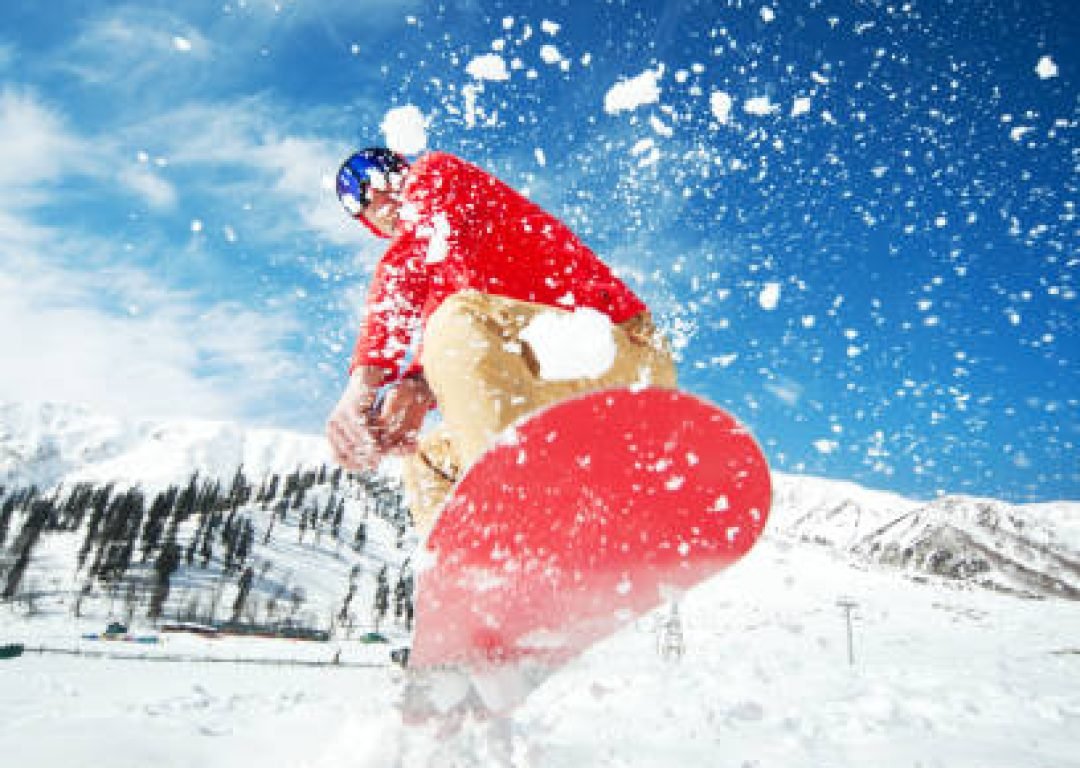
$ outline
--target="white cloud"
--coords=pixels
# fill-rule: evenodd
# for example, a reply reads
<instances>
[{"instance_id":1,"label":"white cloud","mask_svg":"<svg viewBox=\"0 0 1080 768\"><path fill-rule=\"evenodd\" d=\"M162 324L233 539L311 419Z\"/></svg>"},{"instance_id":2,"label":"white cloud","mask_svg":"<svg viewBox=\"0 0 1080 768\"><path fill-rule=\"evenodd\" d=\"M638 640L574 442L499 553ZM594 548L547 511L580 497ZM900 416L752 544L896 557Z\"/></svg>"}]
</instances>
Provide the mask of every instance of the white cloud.
<instances>
[{"instance_id":1,"label":"white cloud","mask_svg":"<svg viewBox=\"0 0 1080 768\"><path fill-rule=\"evenodd\" d=\"M184 196L202 195L221 204L215 209L245 215L267 241L285 242L313 235L332 244L360 247L372 239L343 213L333 190L333 176L349 149L322 138L292 135L282 131L283 119L279 109L257 97L225 105L211 102L192 102L125 129L120 139L128 146L152 147L155 154L167 157L169 176L186 176ZM137 188L144 196L155 191L147 186ZM226 168L228 183L223 185L219 179ZM124 177L129 184L146 179Z\"/></svg>"},{"instance_id":2,"label":"white cloud","mask_svg":"<svg viewBox=\"0 0 1080 768\"><path fill-rule=\"evenodd\" d=\"M2 241L12 248L30 248L38 246L48 240L48 230L20 216L3 210L4 200L0 194L0 233L2 233Z\"/></svg>"},{"instance_id":3,"label":"white cloud","mask_svg":"<svg viewBox=\"0 0 1080 768\"><path fill-rule=\"evenodd\" d=\"M177 193L175 187L151 169L139 167L129 168L119 172L118 179L124 186L140 195L152 208L161 209L169 209L175 206L177 199Z\"/></svg>"},{"instance_id":4,"label":"white cloud","mask_svg":"<svg viewBox=\"0 0 1080 768\"><path fill-rule=\"evenodd\" d=\"M256 170L271 177L273 190L291 205L297 214L297 218L284 224L295 229L303 229L309 234L314 234L332 243L346 245L370 244L370 235L344 214L333 190L332 179L344 157L327 142L319 139L292 137L278 138L266 137L251 149L251 159Z\"/></svg>"},{"instance_id":5,"label":"white cloud","mask_svg":"<svg viewBox=\"0 0 1080 768\"><path fill-rule=\"evenodd\" d=\"M0 399L15 401L58 401L84 403L112 412L144 417L193 417L243 419L260 411L259 403L269 401L300 373L280 349L298 324L287 312L264 314L228 302L202 307L193 294L163 288L153 275L128 267L76 270L56 264L54 259L12 250L5 238L0 244L0 342L4 362L4 377L0 377ZM46 245L50 252L68 247L57 237ZM102 296L115 297L115 308L102 306Z\"/></svg>"},{"instance_id":6,"label":"white cloud","mask_svg":"<svg viewBox=\"0 0 1080 768\"><path fill-rule=\"evenodd\" d=\"M365 0L361 2L354 0L321 0L317 2L295 2L285 3L280 0L247 0L245 2L231 4L233 15L243 14L246 21L262 19L270 23L280 24L284 18L297 23L307 24L314 20L330 23L335 21L354 20L372 21L376 20L400 22L405 11L425 6L422 0ZM480 8L467 8L465 0L457 0L454 10L459 13L465 11L480 12ZM283 10L289 11L284 15Z\"/></svg>"},{"instance_id":7,"label":"white cloud","mask_svg":"<svg viewBox=\"0 0 1080 768\"><path fill-rule=\"evenodd\" d=\"M85 168L86 163L80 141L67 130L60 114L44 105L29 92L8 87L0 93L0 199L12 203L11 191L17 189L26 192L39 183ZM22 202L33 202L22 196Z\"/></svg>"},{"instance_id":8,"label":"white cloud","mask_svg":"<svg viewBox=\"0 0 1080 768\"><path fill-rule=\"evenodd\" d=\"M108 141L92 141L71 131L63 115L46 104L33 92L9 87L0 93L0 208L24 211L46 204L55 198L57 191L50 182L81 177L95 179L111 188L117 183L134 192L155 207L171 207L177 195L171 185L147 168L132 168L128 162L120 159L115 144Z\"/></svg>"},{"instance_id":9,"label":"white cloud","mask_svg":"<svg viewBox=\"0 0 1080 768\"><path fill-rule=\"evenodd\" d=\"M314 331L342 347L351 341L351 327L343 332L334 314L343 308L332 299L323 307L297 298L293 283L281 286L282 299L270 297L274 277L253 295L241 292L255 269L272 269L296 256L289 268L311 266L317 253L331 295L336 260L359 252L356 262L340 264L342 272L354 274L373 261L382 246L343 214L333 194L333 174L349 146L290 129L291 114L262 97L224 103L180 101L135 122L123 116L99 135L80 135L76 121L32 89L0 85L0 350L4 356L0 400L70 400L132 415L225 418L308 426L329 376L339 375L346 361L312 362L310 355L332 347L301 331L301 316L319 315ZM86 230L73 219L54 226L37 217L86 200L121 215L130 212L132 225L126 232ZM197 238L176 223L201 218L207 224ZM324 243L348 246L346 255L320 251ZM241 254L236 240L242 240L243 269L225 262ZM151 211L133 209L129 191ZM240 282L234 291L221 283L235 275Z\"/></svg>"},{"instance_id":10,"label":"white cloud","mask_svg":"<svg viewBox=\"0 0 1080 768\"><path fill-rule=\"evenodd\" d=\"M311 380L287 348L300 329L290 304L263 305L253 302L207 300L200 290L185 291L169 286L161 274L132 265L120 242L108 234L96 235L70 225L46 226L35 218L39 206L64 201L61 180L82 196L123 184L154 206L173 206L177 194L171 183L157 176L158 169L121 158L119 138L112 145L71 132L63 116L30 93L9 88L0 92L0 352L3 356L0 399L19 401L57 400L88 403L107 410L141 416L173 416L242 419L250 417L272 418L278 402L283 414L298 412ZM286 140L246 145L240 161L271 179L267 188L294 202L319 198L319 164L327 153L316 141ZM142 241L137 250L150 259L161 247ZM182 255L177 253L158 259L160 265Z\"/></svg>"},{"instance_id":11,"label":"white cloud","mask_svg":"<svg viewBox=\"0 0 1080 768\"><path fill-rule=\"evenodd\" d=\"M213 52L210 42L200 31L178 17L164 10L126 6L111 10L85 25L70 45L58 65L87 83L114 86L141 87L149 80L154 80L160 89L163 81L175 82L190 75L185 65L195 60L208 60Z\"/></svg>"}]
</instances>

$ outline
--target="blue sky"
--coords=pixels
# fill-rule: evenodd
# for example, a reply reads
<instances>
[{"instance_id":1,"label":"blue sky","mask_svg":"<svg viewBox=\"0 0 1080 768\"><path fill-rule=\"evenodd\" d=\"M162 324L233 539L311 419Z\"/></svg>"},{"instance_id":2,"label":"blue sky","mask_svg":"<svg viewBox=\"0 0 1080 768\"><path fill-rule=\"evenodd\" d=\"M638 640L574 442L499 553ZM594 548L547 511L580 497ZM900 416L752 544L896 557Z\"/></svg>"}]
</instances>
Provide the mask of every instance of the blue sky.
<instances>
[{"instance_id":1,"label":"blue sky","mask_svg":"<svg viewBox=\"0 0 1080 768\"><path fill-rule=\"evenodd\" d=\"M424 114L428 147L450 150L487 167L565 219L647 299L679 345L683 385L730 409L756 431L774 466L922 496L961 491L1016 500L1080 499L1080 372L1077 58L1080 12L1072 2L789 2L566 2L278 0L97 3L23 1L0 6L0 346L6 353L0 399L71 400L130 415L226 418L318 432L340 389L366 281L383 246L343 217L328 184L340 159L353 148L383 141L380 126L389 110L410 105ZM622 109L604 107L617 83L655 84ZM478 79L469 65L488 53L503 60L507 80Z\"/></svg>"}]
</instances>

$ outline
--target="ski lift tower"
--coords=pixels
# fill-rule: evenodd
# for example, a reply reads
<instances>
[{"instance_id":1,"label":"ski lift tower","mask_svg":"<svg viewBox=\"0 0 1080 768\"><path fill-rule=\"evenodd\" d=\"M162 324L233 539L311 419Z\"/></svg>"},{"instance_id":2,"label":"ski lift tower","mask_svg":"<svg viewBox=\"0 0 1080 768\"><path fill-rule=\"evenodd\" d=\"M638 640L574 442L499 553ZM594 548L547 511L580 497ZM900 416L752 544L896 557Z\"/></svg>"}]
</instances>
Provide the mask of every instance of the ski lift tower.
<instances>
[{"instance_id":1,"label":"ski lift tower","mask_svg":"<svg viewBox=\"0 0 1080 768\"><path fill-rule=\"evenodd\" d=\"M677 602L672 602L669 615L658 624L657 645L659 655L666 661L676 661L681 660L685 653L685 645L681 619L679 614Z\"/></svg>"}]
</instances>

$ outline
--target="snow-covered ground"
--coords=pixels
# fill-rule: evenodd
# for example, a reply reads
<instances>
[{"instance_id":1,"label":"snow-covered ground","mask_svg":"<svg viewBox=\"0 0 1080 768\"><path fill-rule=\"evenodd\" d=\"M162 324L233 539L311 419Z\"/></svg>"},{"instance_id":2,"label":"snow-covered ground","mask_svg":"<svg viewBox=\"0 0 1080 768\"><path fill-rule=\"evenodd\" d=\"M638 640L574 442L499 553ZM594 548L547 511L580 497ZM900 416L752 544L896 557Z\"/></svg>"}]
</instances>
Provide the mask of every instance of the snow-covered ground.
<instances>
[{"instance_id":1,"label":"snow-covered ground","mask_svg":"<svg viewBox=\"0 0 1080 768\"><path fill-rule=\"evenodd\" d=\"M42 592L29 616L25 600L0 605L0 642L25 642L26 654L0 663L0 745L23 766L307 766L314 768L401 766L949 766L1023 768L1080 766L1080 602L1065 599L1078 585L1080 503L1024 506L954 496L926 502L816 478L778 476L773 515L765 539L744 561L689 593L680 604L686 654L678 661L662 658L656 647L662 613L644 618L553 675L506 720L466 723L458 733L438 738L433 729L403 726L392 704L401 691L401 673L386 665L387 648L337 634L329 643L163 634L155 645L81 639L123 609L100 596L87 603L84 619L72 618L73 559L83 533L46 531L27 573ZM129 425L62 409L1 408L0 458L9 457L7 481L69 482L74 478L139 480L146 455L156 456L147 488L184 479L192 466L228 481L241 461L252 476L318 462L318 438L246 432L226 424ZM257 530L255 558L305 589L312 617L320 621L339 605L351 571L359 564L366 583L377 568L404 558L393 525L372 519L370 543L362 554L329 540L298 542L295 515L262 542L269 514L254 505L244 511ZM361 497L346 493L346 528L367 512ZM845 604L852 604L854 665L849 663ZM315 508L326 504L330 486L315 486L308 495ZM197 592L200 569L187 568L181 588ZM131 633L157 633L154 624L136 616ZM42 647L90 654L40 653Z\"/></svg>"},{"instance_id":2,"label":"snow-covered ground","mask_svg":"<svg viewBox=\"0 0 1080 768\"><path fill-rule=\"evenodd\" d=\"M604 642L551 678L505 723L468 723L458 734L439 741L430 730L402 726L390 706L398 687L394 671L385 668L279 667L215 663L161 663L29 654L0 666L0 742L25 765L196 766L291 766L490 765L509 725L515 766L979 766L1063 768L1080 764L1080 606L1073 602L1025 599L855 568L818 547L769 540L739 565L689 594L682 604L686 652L681 661L663 660L657 652L654 616ZM843 599L854 601L854 664L849 666ZM217 641L191 639L183 642L208 647ZM11 629L12 617L4 612L0 627Z\"/></svg>"}]
</instances>

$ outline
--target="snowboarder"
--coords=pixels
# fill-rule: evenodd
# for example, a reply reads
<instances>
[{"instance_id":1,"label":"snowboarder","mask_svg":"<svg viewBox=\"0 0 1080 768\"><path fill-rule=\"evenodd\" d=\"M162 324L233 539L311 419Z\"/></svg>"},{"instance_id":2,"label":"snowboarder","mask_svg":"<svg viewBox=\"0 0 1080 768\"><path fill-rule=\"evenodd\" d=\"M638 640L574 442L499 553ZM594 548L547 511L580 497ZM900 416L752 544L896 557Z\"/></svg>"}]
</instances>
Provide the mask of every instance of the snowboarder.
<instances>
[{"instance_id":1,"label":"snowboarder","mask_svg":"<svg viewBox=\"0 0 1080 768\"><path fill-rule=\"evenodd\" d=\"M412 162L387 148L369 148L351 155L337 172L337 193L348 214L391 243L376 268L351 362L349 382L327 422L327 435L336 461L351 471L371 471L385 455L405 455L404 480L414 521L425 532L455 481L508 425L544 406L600 388L637 385L676 387L674 362L644 303L562 222L484 170L447 153L431 152ZM576 311L601 320L610 338L610 363L579 376L546 373L525 331L540 316L574 317ZM433 407L440 411L441 424L419 437L425 417Z\"/></svg>"}]
</instances>

